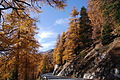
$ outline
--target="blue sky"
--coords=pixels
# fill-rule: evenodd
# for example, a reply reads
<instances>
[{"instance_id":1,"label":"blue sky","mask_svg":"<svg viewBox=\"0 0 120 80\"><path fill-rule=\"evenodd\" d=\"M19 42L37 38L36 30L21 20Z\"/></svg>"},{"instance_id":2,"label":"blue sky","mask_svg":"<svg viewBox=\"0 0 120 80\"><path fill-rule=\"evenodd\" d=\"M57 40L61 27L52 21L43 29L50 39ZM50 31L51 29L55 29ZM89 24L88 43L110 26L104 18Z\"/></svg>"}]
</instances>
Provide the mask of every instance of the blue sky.
<instances>
[{"instance_id":1,"label":"blue sky","mask_svg":"<svg viewBox=\"0 0 120 80\"><path fill-rule=\"evenodd\" d=\"M79 9L83 6L87 7L87 0L68 0L67 3L67 7L65 7L65 10L61 10L50 7L46 5L42 7L42 10L43 12L39 14L38 18L39 20L39 22L37 22L37 27L39 28L38 32L37 37L36 37L39 42L40 43L42 47L39 48L41 52L42 51L46 51L50 49L53 49L55 46L57 36L63 32L67 30L69 21L68 19L70 18L70 13L73 8L74 5L76 7L79 12L81 10Z\"/></svg>"}]
</instances>

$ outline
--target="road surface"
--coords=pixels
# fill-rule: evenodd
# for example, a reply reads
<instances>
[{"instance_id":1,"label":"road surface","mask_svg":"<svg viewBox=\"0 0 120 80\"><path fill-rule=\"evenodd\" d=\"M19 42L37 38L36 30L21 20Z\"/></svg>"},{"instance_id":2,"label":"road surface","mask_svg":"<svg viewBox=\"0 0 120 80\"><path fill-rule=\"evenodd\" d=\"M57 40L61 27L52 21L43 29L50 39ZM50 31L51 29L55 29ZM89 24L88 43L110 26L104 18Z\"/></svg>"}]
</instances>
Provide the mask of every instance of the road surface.
<instances>
[{"instance_id":1,"label":"road surface","mask_svg":"<svg viewBox=\"0 0 120 80\"><path fill-rule=\"evenodd\" d=\"M59 76L55 76L51 74L53 73L46 73L48 74L44 74L41 76L43 80L85 80L81 78L68 78Z\"/></svg>"}]
</instances>

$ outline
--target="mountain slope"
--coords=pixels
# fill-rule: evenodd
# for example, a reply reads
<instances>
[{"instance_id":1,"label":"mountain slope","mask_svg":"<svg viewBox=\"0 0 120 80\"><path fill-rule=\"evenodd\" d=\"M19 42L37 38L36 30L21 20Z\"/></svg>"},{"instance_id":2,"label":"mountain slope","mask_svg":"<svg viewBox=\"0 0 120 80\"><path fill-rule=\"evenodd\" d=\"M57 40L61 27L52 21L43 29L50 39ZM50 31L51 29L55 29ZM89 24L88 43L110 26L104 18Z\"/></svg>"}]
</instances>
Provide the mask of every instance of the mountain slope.
<instances>
[{"instance_id":1,"label":"mountain slope","mask_svg":"<svg viewBox=\"0 0 120 80\"><path fill-rule=\"evenodd\" d=\"M92 79L109 80L120 80L120 37L118 38L117 38L110 44L106 46L98 46L101 44L97 44L95 48L91 48L91 49L83 59L79 58L79 56L71 61L72 62L67 62L65 65L69 63L70 63L69 65L65 66L64 65L64 70L61 70L58 74L60 75L58 76L74 77L78 77L83 78L81 77L88 79Z\"/></svg>"}]
</instances>

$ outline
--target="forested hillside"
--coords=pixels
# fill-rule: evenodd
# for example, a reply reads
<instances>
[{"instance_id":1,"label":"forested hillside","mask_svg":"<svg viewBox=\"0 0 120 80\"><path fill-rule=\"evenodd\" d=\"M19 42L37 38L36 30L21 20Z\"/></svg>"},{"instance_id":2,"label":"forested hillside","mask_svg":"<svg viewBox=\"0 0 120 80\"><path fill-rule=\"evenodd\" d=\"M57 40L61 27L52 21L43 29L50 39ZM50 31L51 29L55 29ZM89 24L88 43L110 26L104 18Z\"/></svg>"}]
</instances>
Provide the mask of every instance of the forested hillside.
<instances>
[{"instance_id":1,"label":"forested hillside","mask_svg":"<svg viewBox=\"0 0 120 80\"><path fill-rule=\"evenodd\" d=\"M85 50L91 47L95 47L96 44L101 43L103 44L101 45L107 45L111 43L114 39L114 38L119 37L119 26L120 26L119 22L120 18L119 19L119 14L118 14L120 10L118 9L119 5L119 1L107 1L93 0L89 0L88 7L88 9L87 9L84 7L81 8L79 13L74 7L70 14L71 16L68 30L62 34L60 38L58 38L56 47L54 51L54 55L61 55L63 62L63 64L65 60L69 60L68 61L79 55L81 51ZM80 56L84 56L87 54L81 54L82 55ZM109 5L106 5L107 4Z\"/></svg>"},{"instance_id":2,"label":"forested hillside","mask_svg":"<svg viewBox=\"0 0 120 80\"><path fill-rule=\"evenodd\" d=\"M67 32L65 32L58 38L56 48L54 49L53 56L57 56L55 57L53 57L54 62L56 62L54 65L56 64L60 66L54 72L55 75L59 76L63 76L75 78L75 77L80 78L90 79L107 80L119 80L120 78L120 73L119 75L120 68L119 70L120 64L118 63L119 61L120 55L119 48L120 26L120 15L119 17L120 11L120 1L116 1L112 0L108 1L109 0L88 0L88 8L82 7L80 10L80 12L74 7L70 14L71 17L69 22L69 26ZM116 58L117 60L114 59ZM118 72L115 71L117 70Z\"/></svg>"},{"instance_id":3,"label":"forested hillside","mask_svg":"<svg viewBox=\"0 0 120 80\"><path fill-rule=\"evenodd\" d=\"M37 39L35 38L36 34L38 34L37 30L38 28L36 25L37 20L36 19L31 17L31 12L33 11L38 14L41 13L42 4L46 4L50 6L51 7L61 9L63 10L67 5L66 0L1 0L0 3L0 18L1 22L0 27L0 80L37 80L42 74L47 73L53 72L54 75L67 77L72 78L83 78L87 79L108 80L120 80L120 62L119 64L120 58L120 1L118 0L88 0L88 7L84 7L77 9L74 6L70 13L68 28L67 31L60 34L56 40L56 43L55 48L45 52L40 52L38 47L42 47L39 43ZM57 68L53 69L56 64Z\"/></svg>"}]
</instances>

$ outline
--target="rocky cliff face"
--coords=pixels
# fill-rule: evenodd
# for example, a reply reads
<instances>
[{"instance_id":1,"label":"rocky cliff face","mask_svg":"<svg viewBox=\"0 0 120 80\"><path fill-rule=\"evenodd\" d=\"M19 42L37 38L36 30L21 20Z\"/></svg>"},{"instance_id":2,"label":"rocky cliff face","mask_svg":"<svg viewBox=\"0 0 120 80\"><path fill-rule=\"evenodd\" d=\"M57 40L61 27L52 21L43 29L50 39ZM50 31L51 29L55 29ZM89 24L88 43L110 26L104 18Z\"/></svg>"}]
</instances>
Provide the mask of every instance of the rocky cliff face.
<instances>
[{"instance_id":1,"label":"rocky cliff face","mask_svg":"<svg viewBox=\"0 0 120 80\"><path fill-rule=\"evenodd\" d=\"M100 44L97 44L95 48L91 48L91 49L88 53L83 59L79 58L79 56L75 59L71 60L73 61L67 62L64 66L63 64L63 68L59 71L58 76L74 77L78 77L87 79L91 79L106 80L120 80L120 38L116 38L110 45L106 46L100 46Z\"/></svg>"}]
</instances>

